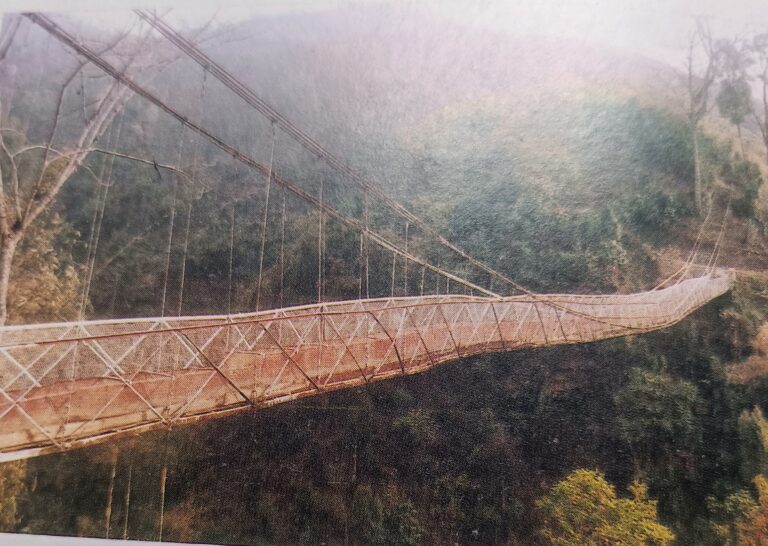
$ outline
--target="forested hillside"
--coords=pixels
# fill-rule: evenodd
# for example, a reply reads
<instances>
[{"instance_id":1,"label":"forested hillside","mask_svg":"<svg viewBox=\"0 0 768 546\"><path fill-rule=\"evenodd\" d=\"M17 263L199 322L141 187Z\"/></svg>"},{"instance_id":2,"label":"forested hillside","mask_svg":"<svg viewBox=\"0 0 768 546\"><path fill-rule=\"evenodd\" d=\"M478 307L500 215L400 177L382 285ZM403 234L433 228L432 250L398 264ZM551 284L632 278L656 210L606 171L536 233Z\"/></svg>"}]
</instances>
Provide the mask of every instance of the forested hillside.
<instances>
[{"instance_id":1,"label":"forested hillside","mask_svg":"<svg viewBox=\"0 0 768 546\"><path fill-rule=\"evenodd\" d=\"M491 33L461 30L462 55L436 38L455 31L452 23L416 17L393 34L384 31L378 6L353 10L354 25L345 24L343 12L263 18L202 32L202 45L275 106L469 253L536 292L627 293L650 289L681 266L700 237L699 264L714 262L712 248L725 222L724 240L716 265L738 269L735 288L672 328L649 334L590 344L472 357L425 373L94 447L0 465L0 530L151 539L190 541L253 544L580 544L583 529L594 529L595 544L759 544L768 539L764 523L768 513L768 366L766 247L765 154L755 123L744 122L741 144L733 125L714 111L691 132L691 119L676 103L686 92L669 83L686 80L676 67L545 39L525 45ZM260 246L264 244L262 308L355 298L363 291L358 234L275 190L265 214L265 181L134 96L94 144L130 157L91 153L19 244L9 281L8 324L78 319L238 312L256 309ZM147 83L189 115L263 159L273 154L276 172L302 183L339 209L358 216L366 204L342 180L285 138L271 147L270 123L240 109L220 84L174 59ZM11 170L36 173L42 158L33 154L12 167L10 151L44 140L50 125L51 103L74 58L26 20L0 65L4 153L0 157L4 186ZM400 265L395 279L391 255L371 249L370 297L404 294L423 280ZM95 68L64 103L65 110L85 109L86 91L105 84ZM434 245L412 241L412 250L459 272L463 266ZM385 211L371 210L370 223L399 241L407 237ZM699 152L705 208L696 209L694 135ZM318 225L323 226L325 254L318 273ZM451 290L427 276L427 293ZM102 36L88 25L76 27L84 36ZM63 117L61 131L75 130L75 122Z\"/></svg>"}]
</instances>

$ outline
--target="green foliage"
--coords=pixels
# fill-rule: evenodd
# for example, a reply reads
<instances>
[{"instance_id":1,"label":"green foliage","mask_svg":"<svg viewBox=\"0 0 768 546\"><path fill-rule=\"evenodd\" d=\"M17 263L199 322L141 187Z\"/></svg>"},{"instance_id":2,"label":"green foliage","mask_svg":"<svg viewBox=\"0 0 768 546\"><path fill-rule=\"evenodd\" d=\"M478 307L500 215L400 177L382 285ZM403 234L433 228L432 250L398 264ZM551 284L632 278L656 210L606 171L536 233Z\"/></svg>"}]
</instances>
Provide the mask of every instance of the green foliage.
<instances>
[{"instance_id":1,"label":"green foliage","mask_svg":"<svg viewBox=\"0 0 768 546\"><path fill-rule=\"evenodd\" d=\"M714 526L723 543L735 546L760 546L768 542L768 480L762 475L757 475L753 480L755 493L745 490L741 490L728 496L724 502L715 505L714 510L718 521Z\"/></svg>"},{"instance_id":2,"label":"green foliage","mask_svg":"<svg viewBox=\"0 0 768 546\"><path fill-rule=\"evenodd\" d=\"M641 241L675 244L678 226L693 213L693 182L692 139L687 120L668 111L642 106L635 101L589 101L544 106L530 119L514 109L507 114L502 109L459 112L444 120L439 132L429 125L408 143L416 151L409 172L419 174L404 197L419 204L424 199L423 214L445 223L454 240L463 242L479 257L532 288L543 291L578 291L635 290L652 283L657 276L653 252ZM739 164L710 136L700 135L701 148L707 167L704 180L712 189L720 176L735 190L734 211L742 217L753 217L755 189L760 184L752 163ZM538 147L518 135L529 130ZM453 197L449 200L426 200L437 193ZM477 143L478 134L494 135L488 142ZM471 120L482 119L482 133ZM425 178L432 182L427 188L420 185Z\"/></svg>"},{"instance_id":3,"label":"green foliage","mask_svg":"<svg viewBox=\"0 0 768 546\"><path fill-rule=\"evenodd\" d=\"M653 232L661 228L669 228L676 222L691 215L691 210L679 197L656 191L638 195L629 205L628 219L633 227L646 232Z\"/></svg>"},{"instance_id":4,"label":"green foliage","mask_svg":"<svg viewBox=\"0 0 768 546\"><path fill-rule=\"evenodd\" d=\"M39 221L31 227L27 235L23 240L13 265L9 289L9 321L13 323L28 323L61 321L76 318L79 307L82 284L80 269L73 259L73 251L78 245L77 233L57 214L52 214L47 219Z\"/></svg>"},{"instance_id":5,"label":"green foliage","mask_svg":"<svg viewBox=\"0 0 768 546\"><path fill-rule=\"evenodd\" d=\"M731 206L734 215L739 218L756 218L756 204L759 189L763 182L762 175L759 168L755 163L744 160L733 160L727 162L723 162L720 174L722 179L733 191Z\"/></svg>"},{"instance_id":6,"label":"green foliage","mask_svg":"<svg viewBox=\"0 0 768 546\"><path fill-rule=\"evenodd\" d=\"M768 476L768 423L760 407L756 406L750 411L744 410L739 417L739 440L742 479L747 483L757 475L760 474Z\"/></svg>"},{"instance_id":7,"label":"green foliage","mask_svg":"<svg viewBox=\"0 0 768 546\"><path fill-rule=\"evenodd\" d=\"M618 395L616 400L619 417L619 429L621 436L642 459L655 460L666 455L686 451L690 456L696 449L701 437L701 427L697 408L699 399L696 387L691 383L635 368L630 371L628 380Z\"/></svg>"},{"instance_id":8,"label":"green foliage","mask_svg":"<svg viewBox=\"0 0 768 546\"><path fill-rule=\"evenodd\" d=\"M396 501L385 506L374 493L371 488L366 486L358 489L353 496L350 528L356 544L375 546L389 546L406 545L415 546L419 544L426 531L419 520L417 511L410 501Z\"/></svg>"},{"instance_id":9,"label":"green foliage","mask_svg":"<svg viewBox=\"0 0 768 546\"><path fill-rule=\"evenodd\" d=\"M534 188L521 189L514 184L501 184L458 205L453 218L451 227L456 239L468 241L484 259L497 261L507 267L514 263L514 276L527 286L564 292L586 286L595 289L606 289L610 284L611 276L604 273L621 270L626 261L627 250L623 246L623 241L613 240L616 227L609 213L586 214L577 217L557 213ZM504 222L487 224L485 219L505 218Z\"/></svg>"},{"instance_id":10,"label":"green foliage","mask_svg":"<svg viewBox=\"0 0 768 546\"><path fill-rule=\"evenodd\" d=\"M372 489L367 485L356 490L352 501L350 529L358 544L373 545L382 544L384 540L384 509L382 503L374 494Z\"/></svg>"},{"instance_id":11,"label":"green foliage","mask_svg":"<svg viewBox=\"0 0 768 546\"><path fill-rule=\"evenodd\" d=\"M739 534L740 544L747 546L760 546L768 541L768 480L764 475L759 475L754 478L754 483L757 494L757 501L756 506L752 507L747 505L744 512L741 517L737 519L737 526Z\"/></svg>"},{"instance_id":12,"label":"green foliage","mask_svg":"<svg viewBox=\"0 0 768 546\"><path fill-rule=\"evenodd\" d=\"M694 526L699 504L704 502L691 490L691 483L698 479L697 472L704 473L722 469L721 462L715 463L719 452L711 453L707 446L702 444L703 432L708 432L702 413L702 400L696 387L690 382L635 368L630 371L629 378L616 397L616 405L619 435L630 449L637 469L646 477L652 492L659 499L660 511L665 517L683 527ZM722 434L718 423L714 423L721 438ZM714 468L710 470L708 463L711 459ZM703 464L698 466L699 459Z\"/></svg>"},{"instance_id":13,"label":"green foliage","mask_svg":"<svg viewBox=\"0 0 768 546\"><path fill-rule=\"evenodd\" d=\"M166 449L170 462L166 537L176 540L236 543L313 544L350 542L360 544L534 543L537 536L536 497L552 543L668 543L672 535L656 521L656 505L639 485L631 486L632 498L620 498L599 472L577 471L547 493L543 488L572 468L600 466L623 491L637 474L645 477L663 518L683 544L706 544L710 507L722 503L731 523L754 508L745 495L753 473L763 466L758 419L752 412L738 422L739 412L765 400L758 392L737 392L725 382L722 362L744 357L765 313L755 296L759 288L738 286L732 294L705 308L676 328L652 335L583 346L485 356L443 367L437 372L291 404L122 444L114 498L124 498L128 466L133 469L134 488L130 514L116 501L110 533L115 536L128 515L130 538L157 537L158 475ZM685 118L632 100L544 101L534 109L494 103L492 108L461 105L432 124L406 128L410 138L389 158L394 181L385 188L473 255L540 291L627 291L649 287L658 279L657 250L692 239L692 140ZM199 160L182 166L198 183L131 161L116 161L99 244L98 262L87 317L157 315L169 255L167 312L220 313L231 298L232 311L253 311L266 188L264 183L199 145ZM80 269L100 187L81 171L64 190L57 213L27 239L17 261L12 294L14 321L36 321L71 316L81 293ZM39 532L100 534L109 469L99 448L29 462L38 488L16 505L13 526ZM285 239L280 236L282 192L273 185L265 243L262 308L310 302L318 297L318 214L288 194ZM758 166L732 157L731 150L709 135L700 135L708 188L730 187L736 220L754 220L761 178ZM325 299L358 297L360 235L325 217ZM153 126L136 100L126 112L124 149L143 154ZM299 180L306 192L318 195L317 166L288 153L278 160L278 173ZM363 203L342 181L325 171L324 200L358 218ZM392 255L370 245L371 296L390 295ZM403 245L403 226L381 207L370 207L370 225ZM412 235L408 249L461 274L462 264ZM178 144L188 139L158 124L161 153L176 158ZM395 293L419 290L417 273L405 280L399 257ZM244 123L242 135L252 147L268 149L268 138L253 138L251 123ZM189 249L183 253L186 213L192 206ZM230 287L230 220L234 211L235 232ZM349 158L364 171L376 163L362 155ZM98 173L103 157L91 156L86 165ZM35 168L32 154L23 169Z\"/></svg>"},{"instance_id":14,"label":"green foliage","mask_svg":"<svg viewBox=\"0 0 768 546\"><path fill-rule=\"evenodd\" d=\"M399 545L408 546L415 546L420 544L425 531L418 518L418 514L415 508L411 502L406 500L397 503L391 508L385 512L383 520L384 538L383 544L387 546L395 546Z\"/></svg>"},{"instance_id":15,"label":"green foliage","mask_svg":"<svg viewBox=\"0 0 768 546\"><path fill-rule=\"evenodd\" d=\"M600 472L590 470L578 469L552 487L548 494L536 503L543 520L541 534L547 543L556 546L604 546L618 544L643 546L669 544L675 536L656 520L656 502L648 498L645 486L639 483L631 484L632 499L617 498L615 491Z\"/></svg>"},{"instance_id":16,"label":"green foliage","mask_svg":"<svg viewBox=\"0 0 768 546\"><path fill-rule=\"evenodd\" d=\"M718 502L714 499L710 499L710 510L713 516L713 527L715 532L721 543L732 545L740 544L740 527L742 527L744 518L747 517L757 509L757 504L754 499L752 493L746 490L740 490L727 496L723 502Z\"/></svg>"},{"instance_id":17,"label":"green foliage","mask_svg":"<svg viewBox=\"0 0 768 546\"><path fill-rule=\"evenodd\" d=\"M6 462L0 465L0 530L7 532L17 531L20 521L19 504L27 492L26 475L27 463L23 461Z\"/></svg>"},{"instance_id":18,"label":"green foliage","mask_svg":"<svg viewBox=\"0 0 768 546\"><path fill-rule=\"evenodd\" d=\"M752 112L753 108L752 104L751 87L748 81L743 76L732 79L728 79L721 84L720 89L716 98L716 104L721 115L737 126L742 124L747 116Z\"/></svg>"},{"instance_id":19,"label":"green foliage","mask_svg":"<svg viewBox=\"0 0 768 546\"><path fill-rule=\"evenodd\" d=\"M428 447L434 443L439 435L435 421L429 414L421 410L411 410L405 415L395 420L393 424L395 431L400 431L404 442L416 449Z\"/></svg>"},{"instance_id":20,"label":"green foliage","mask_svg":"<svg viewBox=\"0 0 768 546\"><path fill-rule=\"evenodd\" d=\"M586 131L580 148L588 161L586 165L591 175L599 177L595 182L608 184L620 181L633 189L650 189L661 181L668 182L672 179L692 181L693 175L693 145L689 128L684 118L656 108L643 107L634 100L624 102L593 103L586 106L583 115Z\"/></svg>"},{"instance_id":21,"label":"green foliage","mask_svg":"<svg viewBox=\"0 0 768 546\"><path fill-rule=\"evenodd\" d=\"M768 316L768 308L764 303L768 302L765 291L765 283L758 279L747 277L737 280L727 298L728 305L720 311L719 317L722 321L721 337L721 344L724 349L722 358L732 361L739 361L750 355L753 349L752 342L758 334L758 330Z\"/></svg>"}]
</instances>

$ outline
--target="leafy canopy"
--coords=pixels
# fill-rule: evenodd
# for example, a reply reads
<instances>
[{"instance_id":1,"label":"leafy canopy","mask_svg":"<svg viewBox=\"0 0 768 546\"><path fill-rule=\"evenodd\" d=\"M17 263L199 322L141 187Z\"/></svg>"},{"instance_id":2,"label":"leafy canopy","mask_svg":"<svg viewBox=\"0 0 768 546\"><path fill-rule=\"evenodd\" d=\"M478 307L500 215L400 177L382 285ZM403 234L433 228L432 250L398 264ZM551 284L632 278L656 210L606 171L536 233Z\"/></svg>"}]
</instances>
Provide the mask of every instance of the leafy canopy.
<instances>
[{"instance_id":1,"label":"leafy canopy","mask_svg":"<svg viewBox=\"0 0 768 546\"><path fill-rule=\"evenodd\" d=\"M537 502L543 521L541 533L546 542L554 546L590 546L622 544L627 546L666 545L674 539L673 533L656 520L656 501L649 499L644 485L635 481L630 488L632 498L617 498L614 487L608 483L599 471L577 469L553 487L548 494Z\"/></svg>"}]
</instances>

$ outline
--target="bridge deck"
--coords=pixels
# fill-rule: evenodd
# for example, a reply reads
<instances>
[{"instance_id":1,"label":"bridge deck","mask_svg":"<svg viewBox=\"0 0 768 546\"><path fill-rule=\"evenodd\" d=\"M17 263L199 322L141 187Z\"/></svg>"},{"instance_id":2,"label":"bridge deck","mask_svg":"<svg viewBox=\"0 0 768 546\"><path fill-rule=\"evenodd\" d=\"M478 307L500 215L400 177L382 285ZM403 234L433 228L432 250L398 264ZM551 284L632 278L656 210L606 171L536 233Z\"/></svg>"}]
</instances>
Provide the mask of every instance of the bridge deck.
<instances>
[{"instance_id":1,"label":"bridge deck","mask_svg":"<svg viewBox=\"0 0 768 546\"><path fill-rule=\"evenodd\" d=\"M425 296L321 304L240 315L95 321L6 327L0 330L0 459L13 459L83 446L118 436L205 419L406 374L416 373L441 363L480 353L593 341L655 330L671 325L730 288L731 276L723 271L712 275L687 280L665 289L628 295L557 295L493 298L458 296Z\"/></svg>"}]
</instances>

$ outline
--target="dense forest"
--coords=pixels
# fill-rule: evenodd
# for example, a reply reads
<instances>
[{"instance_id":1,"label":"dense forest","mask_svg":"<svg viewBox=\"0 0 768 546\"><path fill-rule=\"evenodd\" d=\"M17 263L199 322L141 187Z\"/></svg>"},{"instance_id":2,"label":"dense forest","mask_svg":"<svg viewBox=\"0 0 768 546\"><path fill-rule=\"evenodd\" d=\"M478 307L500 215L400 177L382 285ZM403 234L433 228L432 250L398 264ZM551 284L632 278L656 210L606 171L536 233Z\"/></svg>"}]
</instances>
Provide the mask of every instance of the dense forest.
<instances>
[{"instance_id":1,"label":"dense forest","mask_svg":"<svg viewBox=\"0 0 768 546\"><path fill-rule=\"evenodd\" d=\"M767 206L762 182L768 166L759 117L752 121L752 100L742 83L761 81L753 72L767 59L768 41L715 41L699 26L701 55L718 66L710 82L704 110L694 101L680 109L675 99L687 97L686 73L639 58L621 61L585 49L562 53L567 70L543 65L564 44L536 43L536 53L511 55L492 79L494 64L475 66L464 55L409 94L381 91L364 65L405 48L432 46L434 37L451 31L421 20L402 28L396 51L374 46L365 56L358 46L379 15L373 7L354 31L340 33L342 15L294 16L242 22L229 29L204 29L199 38L212 55L232 59L231 67L360 170L469 253L536 292L630 293L652 287L680 266L700 234L704 241L698 261L706 265L722 224L727 226L718 264L738 271L734 289L675 326L660 332L588 344L471 357L424 373L212 421L0 466L0 531L236 544L762 544L768 540L768 283ZM278 190L265 211L265 182L139 98L126 97L93 145L130 158L91 152L19 241L10 274L7 321L14 324L78 319L235 312L318 301L409 294L422 282L416 268L391 269L391 255L372 247L369 279L364 284L358 261L359 234ZM269 122L236 106L223 87L157 45L149 85L197 120L263 158L273 156L275 170L352 215L361 216L365 202L347 182L280 134L272 138ZM45 140L54 116L55 97L77 59L25 19L0 57L3 188L40 172L41 157L32 152L16 165L10 151ZM70 139L106 78L94 67L86 67L67 93L59 132ZM413 251L478 281L482 277L428 241L411 240ZM401 242L409 237L386 210L371 209L371 225ZM517 48L485 36L463 35L463 43L476 53ZM420 74L420 61L399 70L403 89ZM263 300L258 304L255 283L263 244ZM252 53L236 55L244 36L260 36ZM86 25L77 30L100 44L110 37ZM351 58L324 71L315 66L319 55L336 60ZM445 293L451 287L427 276L428 293ZM280 32L291 25L305 30L288 39ZM318 224L324 235L323 259L318 258ZM523 68L543 64L522 83Z\"/></svg>"}]
</instances>

